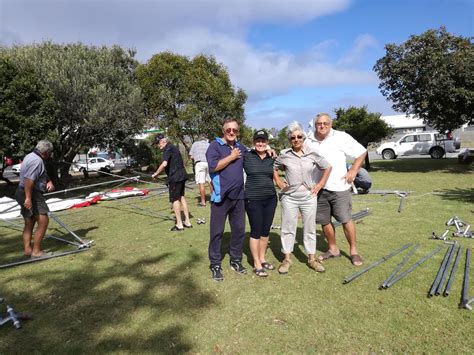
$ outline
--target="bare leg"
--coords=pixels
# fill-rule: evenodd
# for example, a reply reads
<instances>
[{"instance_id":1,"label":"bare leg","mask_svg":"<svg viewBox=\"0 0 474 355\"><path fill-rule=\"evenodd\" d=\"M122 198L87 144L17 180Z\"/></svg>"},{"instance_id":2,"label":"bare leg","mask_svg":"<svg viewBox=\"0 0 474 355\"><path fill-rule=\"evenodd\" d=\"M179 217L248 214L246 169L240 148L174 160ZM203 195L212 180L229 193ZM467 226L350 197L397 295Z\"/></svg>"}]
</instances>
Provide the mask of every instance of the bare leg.
<instances>
[{"instance_id":1,"label":"bare leg","mask_svg":"<svg viewBox=\"0 0 474 355\"><path fill-rule=\"evenodd\" d=\"M206 203L205 189L205 185L202 183L199 184L199 189L201 201L201 205L205 205Z\"/></svg>"},{"instance_id":2,"label":"bare leg","mask_svg":"<svg viewBox=\"0 0 474 355\"><path fill-rule=\"evenodd\" d=\"M350 250L350 255L354 255L359 253L357 252L356 239L356 232L355 225L351 219L350 221L344 224L343 223L343 227L344 233L349 244Z\"/></svg>"},{"instance_id":3,"label":"bare leg","mask_svg":"<svg viewBox=\"0 0 474 355\"><path fill-rule=\"evenodd\" d=\"M42 240L46 232L49 223L49 219L48 215L44 215L42 214L36 217L37 224L37 227L33 237L34 241L33 249L31 255L34 256L39 256L43 254L42 250L41 245Z\"/></svg>"},{"instance_id":4,"label":"bare leg","mask_svg":"<svg viewBox=\"0 0 474 355\"><path fill-rule=\"evenodd\" d=\"M265 262L266 260L265 256L268 244L269 237L267 236L262 236L259 240L259 255L260 262Z\"/></svg>"},{"instance_id":5,"label":"bare leg","mask_svg":"<svg viewBox=\"0 0 474 355\"><path fill-rule=\"evenodd\" d=\"M190 225L191 224L189 216L189 210L187 202L184 196L183 195L180 199L181 204L185 219L184 222L186 225Z\"/></svg>"},{"instance_id":6,"label":"bare leg","mask_svg":"<svg viewBox=\"0 0 474 355\"><path fill-rule=\"evenodd\" d=\"M172 207L176 218L176 226L181 229L181 228L185 228L183 226L181 215L181 204L180 200L177 200L172 203Z\"/></svg>"},{"instance_id":7,"label":"bare leg","mask_svg":"<svg viewBox=\"0 0 474 355\"><path fill-rule=\"evenodd\" d=\"M257 269L262 269L261 261L260 256L260 240L251 237L249 243L251 252L254 262L254 268Z\"/></svg>"},{"instance_id":8,"label":"bare leg","mask_svg":"<svg viewBox=\"0 0 474 355\"><path fill-rule=\"evenodd\" d=\"M339 248L337 247L336 240L335 230L333 225L334 224L331 223L324 225L321 225L325 236L328 243L329 251L334 255L338 255L339 253Z\"/></svg>"},{"instance_id":9,"label":"bare leg","mask_svg":"<svg viewBox=\"0 0 474 355\"><path fill-rule=\"evenodd\" d=\"M34 217L27 217L25 218L24 219L24 226L23 233L22 238L23 236L24 254L26 256L31 256L32 252L31 239L32 239L33 229L36 221Z\"/></svg>"}]
</instances>

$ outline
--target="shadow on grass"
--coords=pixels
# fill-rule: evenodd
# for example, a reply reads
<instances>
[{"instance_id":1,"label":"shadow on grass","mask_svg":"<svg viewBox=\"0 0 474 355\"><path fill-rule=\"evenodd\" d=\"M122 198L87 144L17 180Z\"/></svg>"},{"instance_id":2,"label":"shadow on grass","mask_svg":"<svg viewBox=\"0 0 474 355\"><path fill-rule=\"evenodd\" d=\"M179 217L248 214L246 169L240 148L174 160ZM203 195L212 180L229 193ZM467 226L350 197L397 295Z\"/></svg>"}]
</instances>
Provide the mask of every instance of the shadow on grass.
<instances>
[{"instance_id":1,"label":"shadow on grass","mask_svg":"<svg viewBox=\"0 0 474 355\"><path fill-rule=\"evenodd\" d=\"M21 275L23 284L30 286L22 290L22 300L18 298L17 289L2 286L3 296L11 300L14 293L17 305L22 303L21 309L33 313L35 319L27 325L28 331L14 333L6 327L0 330L0 343L5 353L17 353L21 342L21 352L36 352L51 353L79 352L83 353L121 351L168 353L180 353L192 351L193 347L192 341L186 338L187 324L196 319L201 311L217 303L214 295L200 288L194 280L191 272L187 272L188 267L202 262L198 254L191 252L186 256L180 256L180 262L170 266L170 259L175 257L170 253L163 253L154 257L146 257L130 263L117 259L110 260L104 252L96 251L85 267L71 268L62 272L52 272L48 269L33 269ZM12 275L4 285L14 281L16 276ZM107 263L105 267L96 267Z\"/></svg>"},{"instance_id":2,"label":"shadow on grass","mask_svg":"<svg viewBox=\"0 0 474 355\"><path fill-rule=\"evenodd\" d=\"M414 158L412 159L399 159L387 161L377 161L371 162L371 172L377 171L398 172L414 172L427 173L437 171L446 173L461 174L471 173L472 169L470 165L459 164L455 158L443 159L419 158Z\"/></svg>"},{"instance_id":3,"label":"shadow on grass","mask_svg":"<svg viewBox=\"0 0 474 355\"><path fill-rule=\"evenodd\" d=\"M455 188L453 189L445 189L436 191L437 196L439 196L443 199L453 201L466 202L470 203L474 203L474 188L471 189L467 188L464 189L460 188Z\"/></svg>"}]
</instances>

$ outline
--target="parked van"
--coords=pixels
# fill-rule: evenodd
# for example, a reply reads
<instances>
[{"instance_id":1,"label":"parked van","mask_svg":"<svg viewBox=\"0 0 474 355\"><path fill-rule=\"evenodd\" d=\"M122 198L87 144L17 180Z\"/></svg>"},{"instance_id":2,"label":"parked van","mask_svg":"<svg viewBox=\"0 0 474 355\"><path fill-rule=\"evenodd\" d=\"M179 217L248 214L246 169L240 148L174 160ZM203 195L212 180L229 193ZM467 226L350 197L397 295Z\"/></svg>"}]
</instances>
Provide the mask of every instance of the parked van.
<instances>
[{"instance_id":1,"label":"parked van","mask_svg":"<svg viewBox=\"0 0 474 355\"><path fill-rule=\"evenodd\" d=\"M383 159L394 159L398 156L420 155L429 154L434 159L442 158L447 152L454 152L455 150L453 140L449 140L446 136L435 131L422 132L406 134L396 142L390 142L384 143L376 149L376 153L382 156Z\"/></svg>"}]
</instances>

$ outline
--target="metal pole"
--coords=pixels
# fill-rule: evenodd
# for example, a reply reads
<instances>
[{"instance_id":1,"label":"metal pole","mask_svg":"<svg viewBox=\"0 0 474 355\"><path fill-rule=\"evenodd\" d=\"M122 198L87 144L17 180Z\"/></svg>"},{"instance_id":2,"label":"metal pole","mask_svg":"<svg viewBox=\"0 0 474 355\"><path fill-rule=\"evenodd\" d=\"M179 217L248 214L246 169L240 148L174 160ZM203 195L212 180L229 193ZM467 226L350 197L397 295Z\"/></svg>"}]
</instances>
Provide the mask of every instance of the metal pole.
<instances>
[{"instance_id":1,"label":"metal pole","mask_svg":"<svg viewBox=\"0 0 474 355\"><path fill-rule=\"evenodd\" d=\"M91 242L87 243L83 240L73 231L63 222L56 216L51 212L49 212L48 215L52 217L58 224L64 228L74 237L81 243L81 246L88 247L89 247Z\"/></svg>"},{"instance_id":2,"label":"metal pole","mask_svg":"<svg viewBox=\"0 0 474 355\"><path fill-rule=\"evenodd\" d=\"M385 289L387 284L401 269L408 261L413 254L418 249L419 245L418 244L414 246L412 250L410 250L404 258L395 268L379 287L379 289Z\"/></svg>"},{"instance_id":3,"label":"metal pole","mask_svg":"<svg viewBox=\"0 0 474 355\"><path fill-rule=\"evenodd\" d=\"M443 273L449 256L455 244L452 244L448 249L446 252L444 257L441 263L435 278L428 293L428 297L432 297L435 293L437 289Z\"/></svg>"},{"instance_id":4,"label":"metal pole","mask_svg":"<svg viewBox=\"0 0 474 355\"><path fill-rule=\"evenodd\" d=\"M434 255L441 250L444 246L445 245L440 245L435 249L417 262L408 269L402 273L392 279L386 286L386 288L390 288L390 287L401 279L403 278L428 259Z\"/></svg>"},{"instance_id":5,"label":"metal pole","mask_svg":"<svg viewBox=\"0 0 474 355\"><path fill-rule=\"evenodd\" d=\"M449 295L450 289L452 285L452 283L454 279L455 273L456 273L459 262L461 255L462 246L459 246L457 253L450 276L449 276L447 284L444 292L443 295L445 297Z\"/></svg>"},{"instance_id":6,"label":"metal pole","mask_svg":"<svg viewBox=\"0 0 474 355\"><path fill-rule=\"evenodd\" d=\"M59 190L61 191L56 191L44 194L44 196L49 196L61 193L65 193L82 189L84 189L97 186L119 182L124 181L137 179L135 177L127 178L129 177L125 178L98 183L69 189Z\"/></svg>"},{"instance_id":7,"label":"metal pole","mask_svg":"<svg viewBox=\"0 0 474 355\"><path fill-rule=\"evenodd\" d=\"M459 306L461 308L472 310L472 306L470 305L474 300L474 298L469 299L468 290L469 292L469 279L470 257L470 248L466 248L466 256L465 269L463 285L461 302Z\"/></svg>"},{"instance_id":8,"label":"metal pole","mask_svg":"<svg viewBox=\"0 0 474 355\"><path fill-rule=\"evenodd\" d=\"M366 268L344 278L343 284L347 284L368 271L373 268L377 266L385 261L401 252L406 249L412 245L412 243L409 243L383 257L379 260L368 266Z\"/></svg>"},{"instance_id":9,"label":"metal pole","mask_svg":"<svg viewBox=\"0 0 474 355\"><path fill-rule=\"evenodd\" d=\"M88 250L91 250L88 248L81 248L83 249L78 249L71 251L60 253L49 255L43 257L31 259L32 258L20 261L7 264L0 265L0 269L2 269L16 266L30 263L37 262L50 259L64 256L81 252Z\"/></svg>"},{"instance_id":10,"label":"metal pole","mask_svg":"<svg viewBox=\"0 0 474 355\"><path fill-rule=\"evenodd\" d=\"M441 290L443 286L445 283L448 272L452 257L453 257L456 243L451 246L451 250L449 254L448 259L447 261L441 277L441 279L438 285L436 290L435 295L438 296L441 294Z\"/></svg>"}]
</instances>

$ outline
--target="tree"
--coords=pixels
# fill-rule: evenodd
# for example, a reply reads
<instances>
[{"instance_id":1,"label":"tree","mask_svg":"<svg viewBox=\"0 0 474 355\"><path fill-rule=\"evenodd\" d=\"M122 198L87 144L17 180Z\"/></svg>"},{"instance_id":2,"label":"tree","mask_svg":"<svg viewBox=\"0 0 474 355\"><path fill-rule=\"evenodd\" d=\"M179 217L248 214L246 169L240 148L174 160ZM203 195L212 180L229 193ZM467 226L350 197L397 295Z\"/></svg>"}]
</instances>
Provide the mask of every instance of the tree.
<instances>
[{"instance_id":1,"label":"tree","mask_svg":"<svg viewBox=\"0 0 474 355\"><path fill-rule=\"evenodd\" d=\"M223 65L217 63L214 57L199 55L192 59L168 52L154 55L146 64L137 67L137 75L145 98L148 115L156 119L159 127L165 130L169 136L175 138L183 144L188 152L193 142L201 136L220 136L223 118L231 117L237 119L241 124L245 122L244 113L244 106L247 96L241 89L235 90Z\"/></svg>"},{"instance_id":2,"label":"tree","mask_svg":"<svg viewBox=\"0 0 474 355\"><path fill-rule=\"evenodd\" d=\"M32 150L36 143L42 139L55 140L54 122L57 106L51 92L41 84L31 68L25 68L21 71L6 58L0 57L0 110L0 154L3 163L0 169L0 178L8 183L12 183L2 176L5 168L3 156L23 155Z\"/></svg>"},{"instance_id":3,"label":"tree","mask_svg":"<svg viewBox=\"0 0 474 355\"><path fill-rule=\"evenodd\" d=\"M393 102L393 108L398 111L418 116L426 123L436 128L440 131L451 131L470 121L473 116L474 89L474 52L472 38L452 35L442 26L439 30L429 30L418 36L412 36L405 42L398 46L394 44L385 45L386 55L376 62L374 69L381 81L379 87L383 95Z\"/></svg>"},{"instance_id":4,"label":"tree","mask_svg":"<svg viewBox=\"0 0 474 355\"><path fill-rule=\"evenodd\" d=\"M145 123L144 109L141 91L135 77L136 62L133 57L134 53L123 49L117 46L109 47L86 46L80 43L61 45L45 42L46 43L24 46L16 46L0 49L0 55L9 58L21 71L25 68L32 68L39 81L51 92L57 105L57 110L54 116L55 137L52 142L55 147L55 162L71 162L81 148L95 146L112 148L120 144L124 139L141 131ZM68 175L69 164L61 163L61 176Z\"/></svg>"},{"instance_id":5,"label":"tree","mask_svg":"<svg viewBox=\"0 0 474 355\"><path fill-rule=\"evenodd\" d=\"M393 129L380 119L381 113L368 113L367 106L359 107L350 106L348 109L339 108L335 110L336 117L333 123L334 128L348 133L362 145L366 148L368 147L369 143L377 142L393 133ZM370 162L368 153L365 160L365 165L366 169L370 169Z\"/></svg>"}]
</instances>

